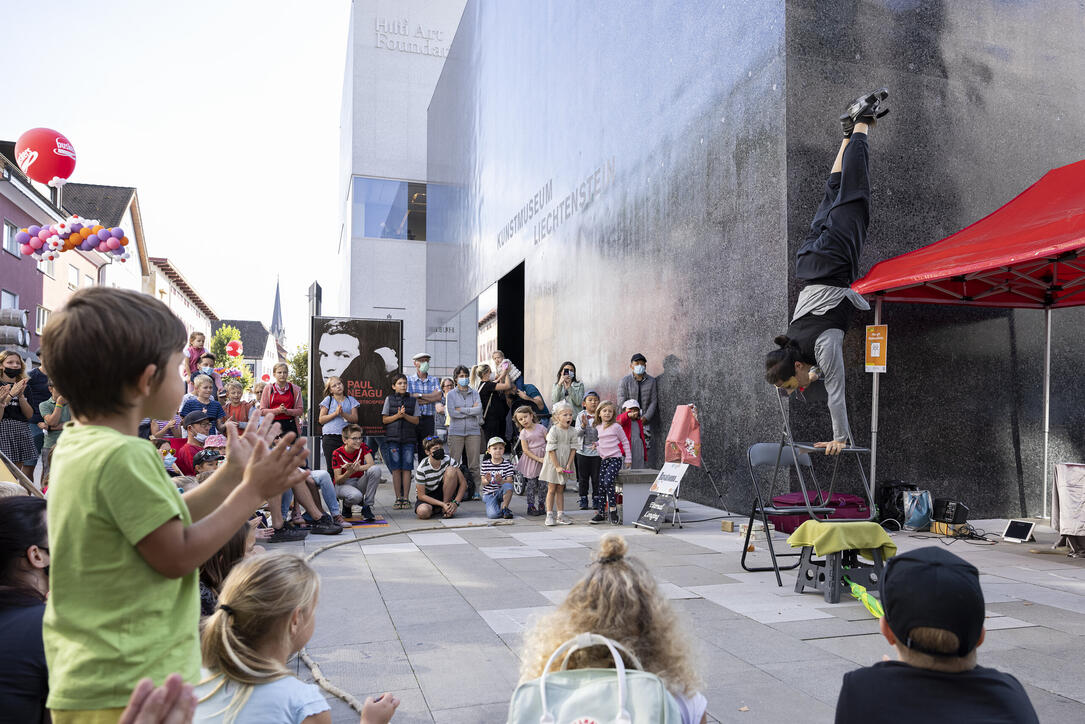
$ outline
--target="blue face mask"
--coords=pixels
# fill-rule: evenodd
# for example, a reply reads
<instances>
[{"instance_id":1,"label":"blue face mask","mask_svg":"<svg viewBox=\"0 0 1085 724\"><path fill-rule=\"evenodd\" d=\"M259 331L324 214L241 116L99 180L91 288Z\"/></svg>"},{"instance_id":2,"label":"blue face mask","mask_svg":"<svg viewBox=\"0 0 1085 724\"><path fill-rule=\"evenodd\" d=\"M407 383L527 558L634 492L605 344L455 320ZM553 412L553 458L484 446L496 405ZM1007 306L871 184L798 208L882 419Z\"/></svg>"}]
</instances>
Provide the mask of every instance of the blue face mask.
<instances>
[{"instance_id":1,"label":"blue face mask","mask_svg":"<svg viewBox=\"0 0 1085 724\"><path fill-rule=\"evenodd\" d=\"M206 367L201 367L201 371L205 374L209 375L213 372L213 368L209 366L204 366Z\"/></svg>"},{"instance_id":2,"label":"blue face mask","mask_svg":"<svg viewBox=\"0 0 1085 724\"><path fill-rule=\"evenodd\" d=\"M163 459L164 466L168 469L174 465L176 461L176 457L173 455L166 455Z\"/></svg>"},{"instance_id":3,"label":"blue face mask","mask_svg":"<svg viewBox=\"0 0 1085 724\"><path fill-rule=\"evenodd\" d=\"M646 369L645 365L641 364L636 364L633 368L634 374L641 375L645 374Z\"/></svg>"},{"instance_id":4,"label":"blue face mask","mask_svg":"<svg viewBox=\"0 0 1085 724\"><path fill-rule=\"evenodd\" d=\"M457 379L458 385L463 387L467 387L469 383L469 378L465 377L462 377Z\"/></svg>"}]
</instances>

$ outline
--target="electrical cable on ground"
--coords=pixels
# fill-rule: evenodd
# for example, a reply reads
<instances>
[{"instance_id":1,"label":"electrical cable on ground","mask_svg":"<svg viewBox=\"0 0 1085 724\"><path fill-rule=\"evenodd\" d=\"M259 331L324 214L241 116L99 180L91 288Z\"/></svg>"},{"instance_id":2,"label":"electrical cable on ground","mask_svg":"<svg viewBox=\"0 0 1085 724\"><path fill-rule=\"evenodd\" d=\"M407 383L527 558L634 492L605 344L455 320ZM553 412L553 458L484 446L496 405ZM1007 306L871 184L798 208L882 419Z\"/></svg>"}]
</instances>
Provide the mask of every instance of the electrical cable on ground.
<instances>
[{"instance_id":1,"label":"electrical cable on ground","mask_svg":"<svg viewBox=\"0 0 1085 724\"><path fill-rule=\"evenodd\" d=\"M452 531L468 529L478 529L514 524L503 520L498 520L485 523L471 523L456 526L436 525L422 528L400 529L393 531L388 531L364 537L356 537L328 544L319 548L305 556L304 560L308 562L327 550L354 543L361 543L386 537L429 531ZM306 664L313 676L315 682L324 690L347 703L352 709L361 715L363 704L357 698L335 685L324 675L319 666L303 647L298 654L300 660Z\"/></svg>"}]
</instances>

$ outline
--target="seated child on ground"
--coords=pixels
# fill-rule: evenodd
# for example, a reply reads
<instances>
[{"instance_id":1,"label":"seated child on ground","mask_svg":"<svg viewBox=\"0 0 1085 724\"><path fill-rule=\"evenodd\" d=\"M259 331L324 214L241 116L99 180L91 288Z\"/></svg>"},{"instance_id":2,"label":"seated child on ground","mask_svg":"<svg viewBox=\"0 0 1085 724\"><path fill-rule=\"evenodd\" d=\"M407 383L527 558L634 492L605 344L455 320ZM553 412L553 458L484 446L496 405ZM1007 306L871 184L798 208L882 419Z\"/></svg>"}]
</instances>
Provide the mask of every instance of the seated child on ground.
<instances>
[{"instance_id":1,"label":"seated child on ground","mask_svg":"<svg viewBox=\"0 0 1085 724\"><path fill-rule=\"evenodd\" d=\"M586 575L574 585L557 610L541 618L525 636L521 660L521 682L538 679L552 653L565 641L583 632L599 634L620 643L639 659L645 671L656 674L674 697L682 713L682 724L698 724L706 720L707 700L698 691L700 681L691 658L689 641L669 603L660 592L654 579L640 561L626 556L628 549L625 539L615 533L601 537L598 552ZM613 658L605 647L595 646L575 651L569 658L568 668L613 668Z\"/></svg>"},{"instance_id":2,"label":"seated child on ground","mask_svg":"<svg viewBox=\"0 0 1085 724\"><path fill-rule=\"evenodd\" d=\"M481 465L481 475L483 482L481 494L486 508L486 516L491 519L502 518L511 520L514 516L509 508L513 496L515 471L511 461L505 457L505 441L501 438L496 436L489 439L487 448L488 454L483 459Z\"/></svg>"},{"instance_id":3,"label":"seated child on ground","mask_svg":"<svg viewBox=\"0 0 1085 724\"><path fill-rule=\"evenodd\" d=\"M69 401L75 423L62 434L52 458L53 487L47 512L51 547L50 594L43 621L43 638L49 671L49 706L54 724L120 716L135 683L144 676L160 682L175 671L190 683L199 679L199 617L198 566L213 555L263 501L299 481L296 469L306 450L303 443L288 451L294 436L271 449L272 425L251 426L243 436L228 426L231 459L203 484L181 496L152 445L136 436L142 418L167 419L179 405L184 386L174 371L181 366L185 327L162 302L141 293L99 286L76 291L63 309L53 314L41 340L55 389Z\"/></svg>"},{"instance_id":4,"label":"seated child on ground","mask_svg":"<svg viewBox=\"0 0 1085 724\"><path fill-rule=\"evenodd\" d=\"M977 665L976 650L984 641L985 603L976 567L938 545L901 553L888 561L880 583L880 598L886 615L880 621L882 635L896 650L900 660L882 662L845 674L836 709L836 722L913 722L922 717L919 712L936 712L943 721L984 723L997 722L1018 723L1039 722L1022 684L1014 676Z\"/></svg>"},{"instance_id":5,"label":"seated child on ground","mask_svg":"<svg viewBox=\"0 0 1085 724\"><path fill-rule=\"evenodd\" d=\"M202 722L285 722L313 724L331 724L330 709L318 685L301 682L287 666L287 661L305 645L313 634L320 581L315 571L301 559L291 555L260 554L246 558L235 566L224 582L215 610L206 621L201 638L203 660L208 672L196 690L199 701L195 720ZM362 711L361 724L383 724L391 719L400 701L387 692L376 698L367 698Z\"/></svg>"}]
</instances>

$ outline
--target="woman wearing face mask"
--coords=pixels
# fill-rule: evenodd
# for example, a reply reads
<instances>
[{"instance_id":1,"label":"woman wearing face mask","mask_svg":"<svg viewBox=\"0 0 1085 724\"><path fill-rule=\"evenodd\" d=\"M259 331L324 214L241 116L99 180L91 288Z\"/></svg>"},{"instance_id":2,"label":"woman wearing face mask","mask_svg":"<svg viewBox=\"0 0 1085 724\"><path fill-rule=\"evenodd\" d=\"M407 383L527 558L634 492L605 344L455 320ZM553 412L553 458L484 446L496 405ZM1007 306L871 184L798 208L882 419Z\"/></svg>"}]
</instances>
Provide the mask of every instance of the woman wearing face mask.
<instances>
[{"instance_id":1,"label":"woman wearing face mask","mask_svg":"<svg viewBox=\"0 0 1085 724\"><path fill-rule=\"evenodd\" d=\"M0 659L0 701L4 702L4 721L36 723L50 721L45 706L48 690L48 677L42 639L42 620L49 587L48 574L50 559L46 517L46 502L38 497L19 496L0 499L0 585L0 645L5 653Z\"/></svg>"},{"instance_id":2,"label":"woman wearing face mask","mask_svg":"<svg viewBox=\"0 0 1085 724\"><path fill-rule=\"evenodd\" d=\"M32 479L38 456L28 422L35 412L26 396L29 379L25 372L25 365L20 355L16 352L8 350L0 353L0 449L12 462L16 463L27 477Z\"/></svg>"},{"instance_id":3,"label":"woman wearing face mask","mask_svg":"<svg viewBox=\"0 0 1085 724\"><path fill-rule=\"evenodd\" d=\"M435 404L435 433L443 442L447 441L448 428L450 423L446 405L447 394L456 387L456 383L454 379L450 377L441 378L440 387L442 394L442 399Z\"/></svg>"},{"instance_id":4,"label":"woman wearing face mask","mask_svg":"<svg viewBox=\"0 0 1085 724\"><path fill-rule=\"evenodd\" d=\"M455 368L453 375L456 386L446 394L446 409L449 419L448 442L452 463L458 466L466 449L467 463L472 478L468 481L468 498L474 497L474 485L480 478L481 426L483 407L479 392L470 386L470 373L466 366L460 365Z\"/></svg>"},{"instance_id":5,"label":"woman wearing face mask","mask_svg":"<svg viewBox=\"0 0 1085 724\"><path fill-rule=\"evenodd\" d=\"M555 384L553 388L551 399L553 404L561 402L568 402L574 408L574 417L582 411L585 392L583 383L577 380L575 365L570 361L566 361L560 366Z\"/></svg>"}]
</instances>

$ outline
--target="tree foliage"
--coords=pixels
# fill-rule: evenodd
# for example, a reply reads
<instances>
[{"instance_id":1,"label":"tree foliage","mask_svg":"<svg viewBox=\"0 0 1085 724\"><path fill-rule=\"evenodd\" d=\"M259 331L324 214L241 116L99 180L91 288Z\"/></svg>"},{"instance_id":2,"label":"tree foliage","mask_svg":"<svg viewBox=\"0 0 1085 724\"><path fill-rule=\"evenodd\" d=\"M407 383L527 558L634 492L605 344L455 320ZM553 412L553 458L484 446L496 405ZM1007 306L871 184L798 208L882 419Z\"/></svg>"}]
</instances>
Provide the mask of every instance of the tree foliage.
<instances>
[{"instance_id":1,"label":"tree foliage","mask_svg":"<svg viewBox=\"0 0 1085 724\"><path fill-rule=\"evenodd\" d=\"M244 355L236 357L230 356L227 352L227 346L231 340L241 341L241 334L239 329L230 325L222 325L212 336L210 350L215 356L218 367L228 370L235 369L239 371L240 375L238 379L245 389L250 389L253 383L253 377L250 369L243 359ZM223 373L224 382L233 375Z\"/></svg>"},{"instance_id":2,"label":"tree foliage","mask_svg":"<svg viewBox=\"0 0 1085 724\"><path fill-rule=\"evenodd\" d=\"M287 360L290 367L290 381L298 386L303 390L307 390L308 380L309 375L308 368L308 360L309 354L308 345L304 344L298 347L293 355Z\"/></svg>"}]
</instances>

